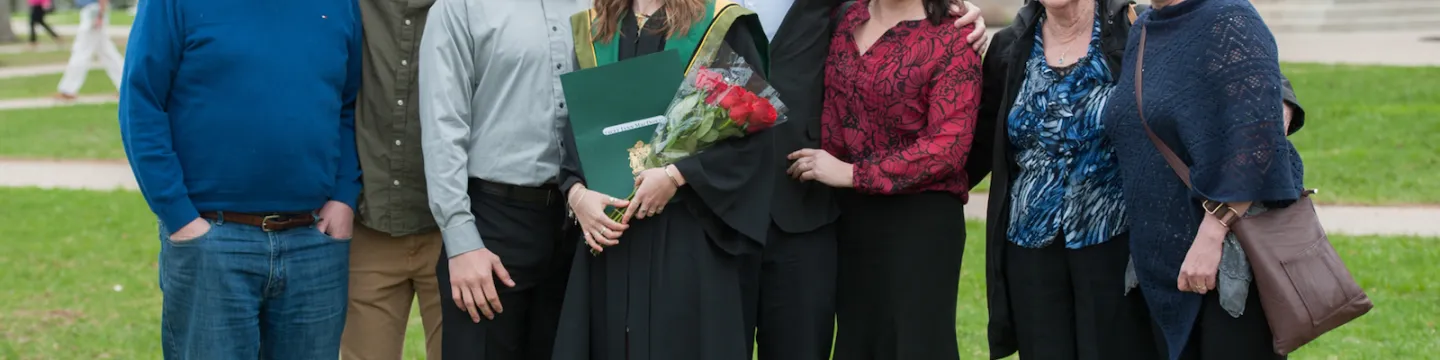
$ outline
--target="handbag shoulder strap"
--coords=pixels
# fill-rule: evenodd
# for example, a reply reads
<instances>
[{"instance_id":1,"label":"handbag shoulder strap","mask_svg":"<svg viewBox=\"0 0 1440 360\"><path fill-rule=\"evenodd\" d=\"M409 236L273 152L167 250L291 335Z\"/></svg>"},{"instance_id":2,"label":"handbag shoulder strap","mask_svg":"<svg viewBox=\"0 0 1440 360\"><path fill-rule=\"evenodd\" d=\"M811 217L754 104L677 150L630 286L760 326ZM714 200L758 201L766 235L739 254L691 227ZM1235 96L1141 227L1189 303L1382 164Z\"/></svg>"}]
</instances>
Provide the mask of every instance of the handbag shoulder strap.
<instances>
[{"instance_id":1,"label":"handbag shoulder strap","mask_svg":"<svg viewBox=\"0 0 1440 360\"><path fill-rule=\"evenodd\" d=\"M1146 36L1146 29L1142 26L1135 68L1135 95L1140 119L1148 137L1187 188L1193 188L1190 179L1190 171L1188 167L1171 148L1166 145L1152 130L1143 114L1142 78L1143 72L1143 60L1145 52Z\"/></svg>"}]
</instances>

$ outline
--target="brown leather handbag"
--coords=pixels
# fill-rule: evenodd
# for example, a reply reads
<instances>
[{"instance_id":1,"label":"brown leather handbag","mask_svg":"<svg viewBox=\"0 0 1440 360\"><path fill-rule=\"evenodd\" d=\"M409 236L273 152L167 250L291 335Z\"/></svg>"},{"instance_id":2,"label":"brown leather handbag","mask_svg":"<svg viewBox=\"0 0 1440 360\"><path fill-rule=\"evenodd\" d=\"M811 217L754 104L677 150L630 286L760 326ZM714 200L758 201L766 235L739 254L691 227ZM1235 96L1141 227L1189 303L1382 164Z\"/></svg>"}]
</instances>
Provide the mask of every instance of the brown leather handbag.
<instances>
[{"instance_id":1,"label":"brown leather handbag","mask_svg":"<svg viewBox=\"0 0 1440 360\"><path fill-rule=\"evenodd\" d=\"M1229 228L1237 237L1251 265L1262 306L1273 334L1273 349L1276 354L1285 355L1310 342L1322 335L1363 315L1373 308L1373 304L1352 276L1329 241L1320 223L1310 196L1314 190L1303 191L1299 200L1288 207L1271 209L1259 214L1239 219ZM1143 60L1147 33L1142 29L1135 69L1135 94L1142 124L1149 138L1185 185L1191 187L1188 167L1151 129L1143 116L1142 87Z\"/></svg>"}]
</instances>

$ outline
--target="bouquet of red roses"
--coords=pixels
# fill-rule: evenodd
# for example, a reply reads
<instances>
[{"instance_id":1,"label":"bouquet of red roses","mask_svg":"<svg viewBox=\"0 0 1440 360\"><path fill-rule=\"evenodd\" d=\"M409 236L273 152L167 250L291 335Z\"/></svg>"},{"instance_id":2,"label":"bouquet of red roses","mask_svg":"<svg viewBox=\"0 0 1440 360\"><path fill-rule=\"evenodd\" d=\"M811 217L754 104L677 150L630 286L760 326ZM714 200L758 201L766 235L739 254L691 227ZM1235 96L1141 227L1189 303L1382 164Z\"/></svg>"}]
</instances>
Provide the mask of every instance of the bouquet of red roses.
<instances>
[{"instance_id":1,"label":"bouquet of red roses","mask_svg":"<svg viewBox=\"0 0 1440 360\"><path fill-rule=\"evenodd\" d=\"M696 61L668 107L663 120L658 124L650 145L640 144L631 151L632 170L637 173L641 170L666 166L696 154L723 140L742 137L768 129L786 120L784 113L786 109L775 90L764 79L761 74L727 45L722 44L713 57ZM618 223L623 217L622 209L614 209L609 216Z\"/></svg>"}]
</instances>

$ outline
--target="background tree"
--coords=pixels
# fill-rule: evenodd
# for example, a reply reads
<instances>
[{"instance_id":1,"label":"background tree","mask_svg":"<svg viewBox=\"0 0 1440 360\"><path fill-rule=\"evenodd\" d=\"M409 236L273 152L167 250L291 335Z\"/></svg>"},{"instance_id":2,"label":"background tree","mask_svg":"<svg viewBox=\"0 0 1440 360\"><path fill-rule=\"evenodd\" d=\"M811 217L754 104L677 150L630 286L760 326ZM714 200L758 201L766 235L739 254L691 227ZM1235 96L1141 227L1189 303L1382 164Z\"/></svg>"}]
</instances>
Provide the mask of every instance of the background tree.
<instances>
[{"instance_id":1,"label":"background tree","mask_svg":"<svg viewBox=\"0 0 1440 360\"><path fill-rule=\"evenodd\" d=\"M12 28L11 17L12 11L19 2L19 0L0 0L0 17L4 22L3 26L0 26L0 43L9 43L18 41Z\"/></svg>"}]
</instances>

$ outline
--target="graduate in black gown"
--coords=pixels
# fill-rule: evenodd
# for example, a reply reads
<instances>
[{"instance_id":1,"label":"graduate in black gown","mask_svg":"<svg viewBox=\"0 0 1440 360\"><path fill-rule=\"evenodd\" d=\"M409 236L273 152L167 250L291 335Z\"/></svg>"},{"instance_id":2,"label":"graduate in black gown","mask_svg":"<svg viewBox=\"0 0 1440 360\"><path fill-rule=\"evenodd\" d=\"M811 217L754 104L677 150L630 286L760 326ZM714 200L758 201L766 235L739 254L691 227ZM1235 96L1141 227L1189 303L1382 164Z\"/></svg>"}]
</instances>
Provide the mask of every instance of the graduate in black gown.
<instances>
[{"instance_id":1,"label":"graduate in black gown","mask_svg":"<svg viewBox=\"0 0 1440 360\"><path fill-rule=\"evenodd\" d=\"M771 137L767 131L722 141L701 153L666 167L639 172L635 200L627 203L585 188L572 134L566 131L569 155L562 171L562 185L588 243L577 252L567 291L555 347L555 359L638 360L702 359L749 360L753 339L747 336L742 286L754 285L741 277L753 275L770 221L770 198L775 175L768 159L774 156ZM580 44L576 63L583 68L674 49L687 59L706 35L725 42L763 75L768 45L753 12L719 0L598 0L597 10L576 15L576 34L592 33L611 40ZM627 206L632 216L624 226L603 218L605 205ZM587 24L605 23L608 16L619 26L608 30L619 38L607 36L605 29L589 32Z\"/></svg>"}]
</instances>

